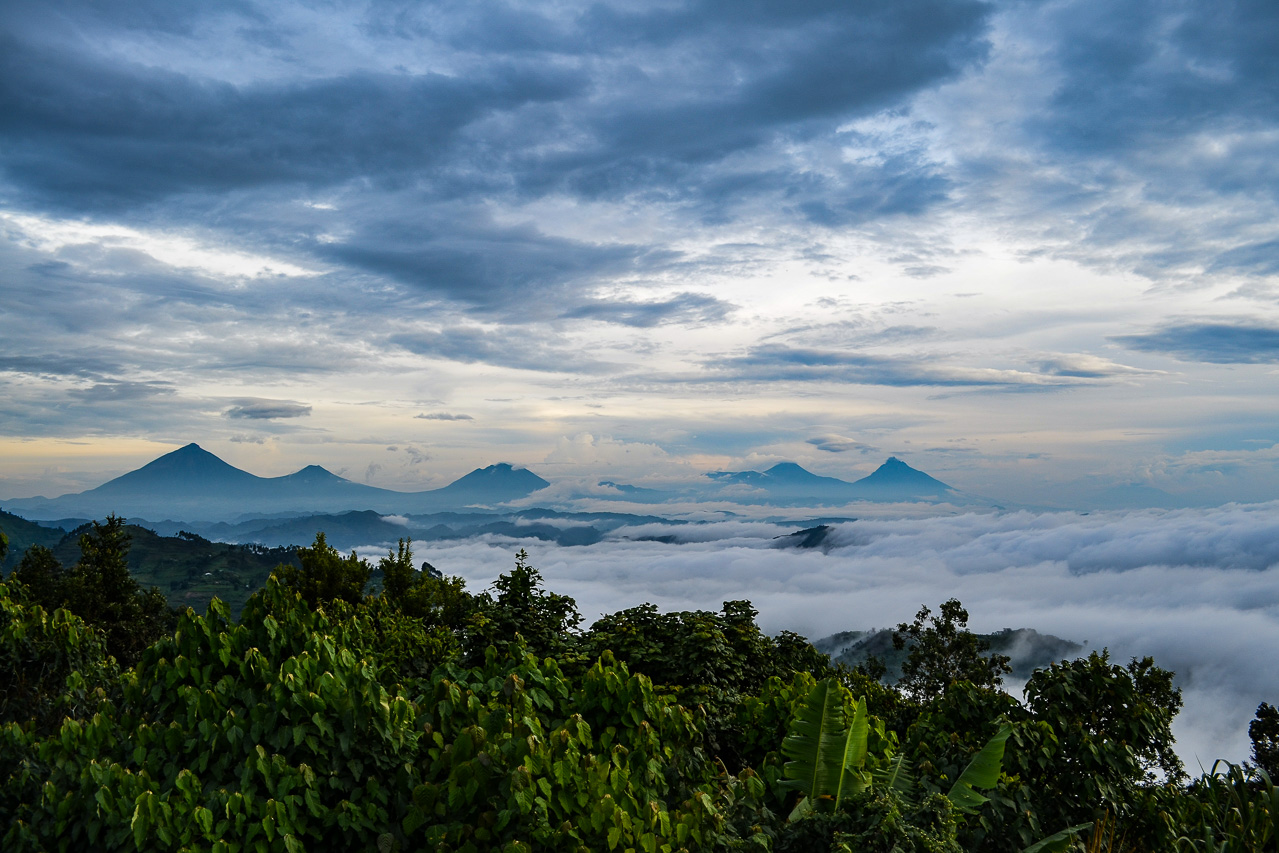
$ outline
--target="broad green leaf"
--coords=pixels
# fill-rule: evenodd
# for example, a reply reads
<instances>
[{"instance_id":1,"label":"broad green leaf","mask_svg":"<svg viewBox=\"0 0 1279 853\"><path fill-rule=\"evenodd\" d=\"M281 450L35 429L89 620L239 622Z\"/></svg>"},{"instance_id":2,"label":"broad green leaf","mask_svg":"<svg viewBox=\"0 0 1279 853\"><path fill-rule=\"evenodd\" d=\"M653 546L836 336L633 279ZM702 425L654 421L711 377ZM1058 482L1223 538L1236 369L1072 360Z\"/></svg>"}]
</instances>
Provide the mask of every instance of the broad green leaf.
<instances>
[{"instance_id":1,"label":"broad green leaf","mask_svg":"<svg viewBox=\"0 0 1279 853\"><path fill-rule=\"evenodd\" d=\"M826 679L814 685L805 702L791 722L789 732L782 742L781 752L789 759L783 767L785 787L799 790L810 797L831 796L837 791L843 766L842 761L847 740L844 724L841 689L838 680Z\"/></svg>"},{"instance_id":2,"label":"broad green leaf","mask_svg":"<svg viewBox=\"0 0 1279 853\"><path fill-rule=\"evenodd\" d=\"M956 808L970 813L989 800L977 792L976 788L988 789L995 787L998 783L1006 741L1013 730L1006 723L972 759L951 788L947 795Z\"/></svg>"},{"instance_id":3,"label":"broad green leaf","mask_svg":"<svg viewBox=\"0 0 1279 853\"><path fill-rule=\"evenodd\" d=\"M906 765L906 758L905 754L900 754L890 760L889 764L885 767L877 768L873 774L884 786L897 793L908 802L912 802L916 786L916 782Z\"/></svg>"},{"instance_id":4,"label":"broad green leaf","mask_svg":"<svg viewBox=\"0 0 1279 853\"><path fill-rule=\"evenodd\" d=\"M813 813L812 800L810 797L806 796L801 798L787 818L788 822L793 822L808 816Z\"/></svg>"},{"instance_id":5,"label":"broad green leaf","mask_svg":"<svg viewBox=\"0 0 1279 853\"><path fill-rule=\"evenodd\" d=\"M1068 849L1078 833L1090 828L1094 824L1090 822L1068 828L1045 838L1025 848L1021 853L1062 853Z\"/></svg>"},{"instance_id":6,"label":"broad green leaf","mask_svg":"<svg viewBox=\"0 0 1279 853\"><path fill-rule=\"evenodd\" d=\"M863 777L858 772L864 764L867 753L869 722L864 696L855 707L853 719L846 736L838 783L835 793L835 803L836 807L845 794L856 794L865 787Z\"/></svg>"}]
</instances>

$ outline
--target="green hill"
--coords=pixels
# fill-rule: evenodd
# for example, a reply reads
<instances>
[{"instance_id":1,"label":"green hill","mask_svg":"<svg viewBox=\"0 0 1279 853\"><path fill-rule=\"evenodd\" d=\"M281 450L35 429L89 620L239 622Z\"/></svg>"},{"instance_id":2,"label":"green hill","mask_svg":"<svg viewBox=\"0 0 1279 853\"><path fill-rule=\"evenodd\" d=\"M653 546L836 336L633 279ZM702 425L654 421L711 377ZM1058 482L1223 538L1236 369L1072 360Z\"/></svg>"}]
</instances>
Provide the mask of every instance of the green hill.
<instances>
[{"instance_id":1,"label":"green hill","mask_svg":"<svg viewBox=\"0 0 1279 853\"><path fill-rule=\"evenodd\" d=\"M21 559L22 555L33 545L41 545L51 548L55 547L66 535L65 529L45 527L8 512L0 510L0 529L9 539L9 548L4 560L0 564L0 574L6 574L12 570Z\"/></svg>"},{"instance_id":2,"label":"green hill","mask_svg":"<svg viewBox=\"0 0 1279 853\"><path fill-rule=\"evenodd\" d=\"M193 607L197 613L203 613L214 596L227 603L237 617L249 595L264 584L272 569L280 563L297 564L295 547L269 547L214 542L186 531L172 537L161 536L147 528L131 524L125 527L132 538L128 559L130 571L144 588L157 587L174 607ZM0 528L10 539L10 549L3 565L4 574L11 572L28 548L37 544L50 548L64 566L74 565L80 557L79 538L85 527L68 532L60 528L45 528L10 513L0 511Z\"/></svg>"},{"instance_id":3,"label":"green hill","mask_svg":"<svg viewBox=\"0 0 1279 853\"><path fill-rule=\"evenodd\" d=\"M989 653L1009 655L1013 678L1026 679L1035 671L1060 660L1077 658L1084 650L1084 645L1027 628L1015 629L1005 628L999 632L975 635L989 644ZM829 655L833 661L853 666L864 662L872 655L886 665L885 679L892 683L901 677L901 666L908 656L909 649L898 650L893 647L891 630L880 629L867 631L845 631L812 642L817 649Z\"/></svg>"}]
</instances>

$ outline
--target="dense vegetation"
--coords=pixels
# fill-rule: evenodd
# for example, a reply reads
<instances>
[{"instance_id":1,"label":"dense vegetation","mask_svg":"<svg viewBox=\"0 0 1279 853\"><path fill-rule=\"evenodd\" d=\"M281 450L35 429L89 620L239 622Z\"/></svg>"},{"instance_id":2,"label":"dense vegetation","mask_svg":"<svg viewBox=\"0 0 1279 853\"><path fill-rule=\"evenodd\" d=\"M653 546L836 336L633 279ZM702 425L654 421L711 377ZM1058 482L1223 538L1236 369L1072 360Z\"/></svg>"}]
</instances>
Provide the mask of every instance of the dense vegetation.
<instances>
[{"instance_id":1,"label":"dense vegetation","mask_svg":"<svg viewBox=\"0 0 1279 853\"><path fill-rule=\"evenodd\" d=\"M136 524L121 523L122 534L128 538L127 563L130 574L145 588L156 587L170 603L203 612L214 597L220 598L236 617L252 592L261 588L277 564L297 562L296 548L215 542L187 530L175 531L177 535L159 535L153 530ZM72 530L41 525L0 510L0 530L11 541L8 556L0 559L0 570L5 574L13 570L34 545L44 547L60 563L71 566L80 558L80 537L93 529L92 523L76 524Z\"/></svg>"},{"instance_id":2,"label":"dense vegetation","mask_svg":"<svg viewBox=\"0 0 1279 853\"><path fill-rule=\"evenodd\" d=\"M1148 659L1116 664L1104 653L1052 665L1031 677L1022 703L998 689L1007 664L966 629L967 615L957 600L921 612L895 632L907 654L901 684L884 685L879 668L836 666L796 634L764 635L748 602L726 602L720 612L659 613L651 604L613 613L584 630L573 598L549 591L523 553L489 591L469 592L461 580L416 570L408 542L373 566L332 549L321 535L249 598L238 618L216 599L203 614L171 611L125 571L128 537L118 518L83 531L78 562L66 569L48 550L30 549L0 590L0 847L7 851L67 850L792 851L1274 851L1279 797L1270 781L1279 751L1279 711L1263 704L1252 727L1255 764L1221 767L1190 781L1172 749L1170 725L1182 701L1170 674ZM373 575L381 579L379 595L367 594Z\"/></svg>"}]
</instances>

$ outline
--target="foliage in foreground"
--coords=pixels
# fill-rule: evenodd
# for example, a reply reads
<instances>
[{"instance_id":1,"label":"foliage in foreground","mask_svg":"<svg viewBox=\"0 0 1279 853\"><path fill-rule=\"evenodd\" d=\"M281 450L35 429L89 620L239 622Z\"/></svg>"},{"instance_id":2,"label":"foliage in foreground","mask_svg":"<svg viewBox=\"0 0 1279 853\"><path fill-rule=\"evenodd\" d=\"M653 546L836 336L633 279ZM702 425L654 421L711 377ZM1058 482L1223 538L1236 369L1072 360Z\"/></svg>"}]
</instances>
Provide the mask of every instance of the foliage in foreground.
<instances>
[{"instance_id":1,"label":"foliage in foreground","mask_svg":"<svg viewBox=\"0 0 1279 853\"><path fill-rule=\"evenodd\" d=\"M1277 713L1263 704L1254 723L1255 767L1220 766L1188 784L1172 750L1171 723L1181 703L1170 674L1147 659L1117 665L1104 653L1053 665L1031 677L1023 705L998 689L1002 668L974 644L958 601L899 627L912 645L905 689L880 684L869 672L833 667L799 636L764 636L748 602L726 602L722 611L663 614L648 604L605 617L584 632L573 599L547 591L523 553L489 593L469 594L460 580L416 571L406 543L380 562L381 596L363 594L372 567L333 551L321 537L250 599L238 621L216 601L203 616L188 610L131 658L112 652L110 610L45 605L38 571L0 585L0 723L0 845L6 850L128 850L731 851L1006 851L1091 850L1274 851L1279 799L1263 767L1273 759ZM88 544L82 564L117 566L120 546L107 523ZM82 600L93 603L92 576L79 568Z\"/></svg>"}]
</instances>

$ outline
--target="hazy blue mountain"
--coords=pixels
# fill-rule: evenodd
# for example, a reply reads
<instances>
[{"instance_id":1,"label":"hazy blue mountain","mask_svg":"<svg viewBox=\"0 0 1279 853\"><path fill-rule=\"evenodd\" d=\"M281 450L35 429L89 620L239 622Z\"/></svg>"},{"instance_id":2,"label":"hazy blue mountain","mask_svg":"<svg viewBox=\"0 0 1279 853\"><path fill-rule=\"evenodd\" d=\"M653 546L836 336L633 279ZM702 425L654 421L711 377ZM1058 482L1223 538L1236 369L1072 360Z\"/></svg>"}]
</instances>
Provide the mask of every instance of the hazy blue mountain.
<instances>
[{"instance_id":1,"label":"hazy blue mountain","mask_svg":"<svg viewBox=\"0 0 1279 853\"><path fill-rule=\"evenodd\" d=\"M448 485L432 492L419 494L431 494L448 506L488 505L510 501L525 497L548 486L549 482L526 469L518 469L506 463L501 463L477 469Z\"/></svg>"},{"instance_id":2,"label":"hazy blue mountain","mask_svg":"<svg viewBox=\"0 0 1279 853\"><path fill-rule=\"evenodd\" d=\"M968 502L963 494L944 483L894 457L890 458L871 474L853 482L815 474L794 463L779 463L765 471L713 472L707 475L719 489L715 496L746 503L821 504L840 504L858 500L881 501L945 501Z\"/></svg>"},{"instance_id":3,"label":"hazy blue mountain","mask_svg":"<svg viewBox=\"0 0 1279 853\"><path fill-rule=\"evenodd\" d=\"M891 501L906 500L935 499L942 500L957 494L956 490L944 483L894 457L890 457L872 474L851 483L853 489L873 500L887 500Z\"/></svg>"},{"instance_id":4,"label":"hazy blue mountain","mask_svg":"<svg viewBox=\"0 0 1279 853\"><path fill-rule=\"evenodd\" d=\"M680 493L675 491L661 490L610 481L599 481L598 486L610 490L611 494L607 493L602 495L597 493L577 495L581 497L601 498L622 501L630 503L653 504L666 502L680 497Z\"/></svg>"},{"instance_id":5,"label":"hazy blue mountain","mask_svg":"<svg viewBox=\"0 0 1279 853\"><path fill-rule=\"evenodd\" d=\"M314 464L282 477L263 478L237 468L191 443L96 488L55 498L33 498L8 501L7 507L27 518L42 519L81 516L100 518L108 513L157 519L227 521L253 514L337 512L360 510L403 514L499 504L526 496L550 484L528 471L504 463L478 469L443 488L419 492L400 492L354 483Z\"/></svg>"},{"instance_id":6,"label":"hazy blue mountain","mask_svg":"<svg viewBox=\"0 0 1279 853\"><path fill-rule=\"evenodd\" d=\"M1073 660L1086 650L1085 645L1027 628L1013 629L1006 628L993 633L976 635L990 645L989 652L1009 656L1013 678L1026 679L1035 671L1061 660ZM869 631L845 631L813 641L813 645L820 651L829 655L833 661L855 666L874 656L887 666L885 681L894 682L901 676L901 665L908 657L909 649L897 650L892 645L892 630L874 629Z\"/></svg>"}]
</instances>

